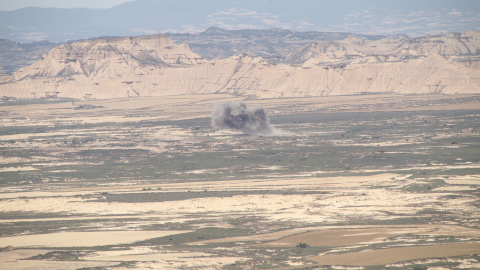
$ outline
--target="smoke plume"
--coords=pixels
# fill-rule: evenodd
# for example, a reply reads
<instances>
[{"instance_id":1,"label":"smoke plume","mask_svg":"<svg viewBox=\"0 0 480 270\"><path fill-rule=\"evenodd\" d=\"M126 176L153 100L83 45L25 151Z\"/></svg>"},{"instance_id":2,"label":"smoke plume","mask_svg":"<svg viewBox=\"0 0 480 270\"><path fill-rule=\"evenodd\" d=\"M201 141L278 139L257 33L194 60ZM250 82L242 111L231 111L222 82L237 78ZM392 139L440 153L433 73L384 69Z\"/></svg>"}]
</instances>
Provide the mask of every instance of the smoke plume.
<instances>
[{"instance_id":1,"label":"smoke plume","mask_svg":"<svg viewBox=\"0 0 480 270\"><path fill-rule=\"evenodd\" d=\"M275 129L270 126L269 119L263 107L248 107L244 101L236 101L224 103L216 102L215 101L211 124L214 129L230 129L242 131L244 133L250 135L272 135L275 133Z\"/></svg>"}]
</instances>

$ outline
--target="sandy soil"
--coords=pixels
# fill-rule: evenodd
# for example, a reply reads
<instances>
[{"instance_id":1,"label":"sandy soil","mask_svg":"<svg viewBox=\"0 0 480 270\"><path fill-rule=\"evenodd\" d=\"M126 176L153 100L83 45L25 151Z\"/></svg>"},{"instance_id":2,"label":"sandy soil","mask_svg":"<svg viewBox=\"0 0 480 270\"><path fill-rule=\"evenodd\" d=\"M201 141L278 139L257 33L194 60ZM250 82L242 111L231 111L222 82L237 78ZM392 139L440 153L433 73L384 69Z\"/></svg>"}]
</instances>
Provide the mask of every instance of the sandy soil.
<instances>
[{"instance_id":1,"label":"sandy soil","mask_svg":"<svg viewBox=\"0 0 480 270\"><path fill-rule=\"evenodd\" d=\"M235 257L219 257L213 254L198 252L171 252L155 249L150 249L147 247L143 247L139 248L134 248L130 250L96 252L90 256L83 257L84 260L91 261L108 261L112 262L131 261L152 262L152 266L161 267L163 270L163 267L168 266L173 267L172 263L177 266L194 265L201 265L205 266L223 264L231 264L237 261L247 260L247 258Z\"/></svg>"},{"instance_id":2,"label":"sandy soil","mask_svg":"<svg viewBox=\"0 0 480 270\"><path fill-rule=\"evenodd\" d=\"M184 183L164 183L146 184L140 180L123 182L116 180L104 185L74 188L70 185L37 187L33 185L8 186L0 189L0 214L23 212L35 214L35 218L0 219L0 225L5 226L18 222L36 224L43 221L89 221L103 230L35 234L30 232L20 235L0 238L0 246L29 247L36 246L36 250L18 250L0 253L0 261L9 269L70 269L115 265L122 261L141 261L136 264L137 269L173 269L195 267L206 269L218 269L227 264L248 260L248 256L243 257L227 256L221 257L205 252L183 252L135 247L129 250L97 252L85 258L87 261L60 262L56 261L17 261L44 252L44 247L85 247L126 243L186 232L173 229L169 231L141 231L143 225L186 224L194 220L199 228L206 227L230 228L234 226L223 221L224 217L258 217L273 224L289 224L289 228L302 223L302 228L273 232L271 227L252 235L216 239L191 243L196 245L231 242L241 247L259 243L256 247L270 247L283 248L294 247L301 242L314 246L338 247L337 251L345 248L382 242L391 237L401 237L405 235L472 237L480 237L479 230L444 224L387 226L325 226L305 227L304 224L319 224L341 222L358 219L390 220L400 217L416 217L420 211L427 209L435 215L435 211L455 213L459 217L480 218L477 197L466 194L454 199L444 198L466 191L474 192L480 186L480 175L456 176L441 176L447 185L422 193L406 192L401 188L424 183L421 179L410 179L411 174L394 174L365 169L362 173L368 172L376 175L336 177L320 177L322 171L293 176L273 175L266 179L203 181ZM142 120L171 120L210 116L213 100L224 101L239 98L229 95L199 95L146 98L82 101L75 105L67 103L8 107L8 114L0 120L0 125L20 126L36 124L47 126L57 121L63 123L76 123L134 122ZM480 103L447 104L445 95L420 95L410 96L388 95L365 95L247 101L251 105L265 106L271 115L310 112L345 112L389 110L441 110L480 109ZM460 244L394 248L343 254L326 254L311 258L320 264L342 264L363 265L393 263L409 259L469 254L480 249L477 242ZM160 197L165 192L242 191L267 191L271 193L228 196L208 197L171 201L134 203L98 200L102 191L114 195L129 193L145 194L145 190ZM52 164L61 165L62 159L42 160L38 157L20 158L0 158L1 172L35 170ZM166 126L147 136L164 140L187 140L186 132L173 126ZM449 165L431 164L430 169L477 169L479 164ZM31 133L0 136L0 140L30 139ZM147 145L143 148L161 154L167 145L159 142L155 147ZM88 110L72 110L80 103L104 107ZM69 135L66 131L35 133L35 136ZM186 171L192 174L215 174L216 169ZM32 160L40 161L34 166L9 166ZM402 145L402 141L384 141L379 146ZM75 129L76 136L89 134L89 129ZM282 168L271 166L262 169L273 172ZM216 135L231 136L233 132L223 131ZM425 167L412 166L407 169L429 170ZM36 146L27 142L19 146L30 148ZM346 141L342 145L362 145ZM105 223L103 219L123 221ZM108 147L106 142L95 147ZM302 264L292 261L291 265ZM407 106L414 103L419 106Z\"/></svg>"},{"instance_id":3,"label":"sandy soil","mask_svg":"<svg viewBox=\"0 0 480 270\"><path fill-rule=\"evenodd\" d=\"M20 235L21 236L6 237L0 238L0 246L31 247L86 247L110 245L135 242L153 238L189 232L190 231L175 231L106 231L84 232L64 232L48 234Z\"/></svg>"},{"instance_id":4,"label":"sandy soil","mask_svg":"<svg viewBox=\"0 0 480 270\"><path fill-rule=\"evenodd\" d=\"M110 266L118 265L118 262L104 262L82 261L49 261L27 260L22 260L21 262L17 261L10 261L2 262L3 269L16 270L50 270L54 269L59 270L75 270L85 268L94 268L98 267L102 268Z\"/></svg>"},{"instance_id":5,"label":"sandy soil","mask_svg":"<svg viewBox=\"0 0 480 270\"><path fill-rule=\"evenodd\" d=\"M468 176L453 176L449 177L444 181L451 185L465 185L480 186L480 175L470 175Z\"/></svg>"},{"instance_id":6,"label":"sandy soil","mask_svg":"<svg viewBox=\"0 0 480 270\"><path fill-rule=\"evenodd\" d=\"M207 117L211 116L214 101L222 102L241 99L227 94L206 94L204 95L194 95L155 97L126 98L103 100L91 100L81 101L76 104L63 103L57 104L38 104L19 106L9 106L7 115L2 116L1 122L11 125L16 123L21 125L21 122L35 119L38 125L51 124L51 120L89 123L138 121L139 117L145 120L160 119L186 119L196 117ZM385 94L383 95L346 96L334 96L303 98L269 99L248 100L249 105L265 106L271 115L309 112L316 111L332 112L339 111L400 111L480 109L480 103L464 101L460 104L453 104L445 100L457 98L469 98L477 95L458 95L454 96L436 95L395 95ZM94 109L84 110L72 110L80 104L103 106Z\"/></svg>"},{"instance_id":7,"label":"sandy soil","mask_svg":"<svg viewBox=\"0 0 480 270\"><path fill-rule=\"evenodd\" d=\"M44 253L50 252L50 250L34 249L16 249L10 251L0 252L0 262L13 261L19 259L26 258L34 256L41 254L46 254Z\"/></svg>"},{"instance_id":8,"label":"sandy soil","mask_svg":"<svg viewBox=\"0 0 480 270\"><path fill-rule=\"evenodd\" d=\"M436 235L467 236L480 237L480 230L450 225L391 225L389 226L331 226L311 227L294 229L259 235L224 238L210 240L197 242L195 244L219 243L232 242L244 242L277 240L260 244L256 244L253 246L274 247L294 247L301 243L305 243L311 246L327 246L336 247L381 242L386 238L398 235L410 234L423 235Z\"/></svg>"},{"instance_id":9,"label":"sandy soil","mask_svg":"<svg viewBox=\"0 0 480 270\"><path fill-rule=\"evenodd\" d=\"M44 254L52 251L53 250L31 249L15 249L15 250L4 252L0 252L0 263L1 269L17 270L47 270L54 269L71 270L75 270L80 268L93 267L104 267L114 265L118 263L112 262L101 262L79 261L51 261L29 260L20 260L22 259L29 258L40 254Z\"/></svg>"},{"instance_id":10,"label":"sandy soil","mask_svg":"<svg viewBox=\"0 0 480 270\"><path fill-rule=\"evenodd\" d=\"M440 187L433 190L434 191L470 191L477 190L477 188L476 187L464 186L449 186L447 187Z\"/></svg>"},{"instance_id":11,"label":"sandy soil","mask_svg":"<svg viewBox=\"0 0 480 270\"><path fill-rule=\"evenodd\" d=\"M362 266L386 264L415 259L434 257L448 257L462 255L469 255L478 253L480 249L480 243L467 243L463 244L435 245L424 246L408 247L382 249L335 255L328 255L312 257L310 259L322 265L357 265Z\"/></svg>"},{"instance_id":12,"label":"sandy soil","mask_svg":"<svg viewBox=\"0 0 480 270\"><path fill-rule=\"evenodd\" d=\"M302 178L280 179L276 181L271 179L261 180L202 182L189 184L189 190L199 192L206 190L278 190L287 189L329 191L329 194L322 195L304 194L278 195L270 194L248 195L239 195L231 197L215 197L199 198L175 201L132 203L111 202L107 203L83 198L73 195L72 190L65 190L68 196L63 196L61 191L52 192L50 196L36 197L11 198L0 201L0 210L5 211L22 211L44 213L68 213L78 215L94 216L139 215L156 215L172 221L172 215L204 214L206 218L212 214L216 215L221 214L249 213L262 216L272 220L292 220L310 222L317 222L337 220L341 221L348 217L356 216L373 217L387 219L392 217L384 211L400 214L409 214L424 209L425 205L430 205L434 207L439 198L450 193L436 193L426 194L405 193L397 190L375 189L370 188L382 184L401 184L403 177L389 174L364 177ZM463 197L458 199L444 202L441 207L442 210L456 210L461 205L467 211L479 213L469 203L477 200L472 197ZM163 189L151 191L159 194L163 192L177 190L185 191L185 187L180 184L157 185ZM132 192L141 188L134 186L118 187L117 190ZM114 194L115 189L92 188L97 191L108 190ZM216 209L215 213L211 213L212 207ZM79 191L76 195L83 194ZM343 190L348 187L348 191Z\"/></svg>"},{"instance_id":13,"label":"sandy soil","mask_svg":"<svg viewBox=\"0 0 480 270\"><path fill-rule=\"evenodd\" d=\"M324 190L332 193L323 195L242 195L231 197L198 198L180 201L170 201L153 203L109 203L90 201L77 196L81 194L91 194L107 190L111 193L139 192L147 186L137 185L80 189L67 189L48 192L27 192L19 193L22 197L11 196L16 193L4 193L4 199L0 201L0 208L4 211L20 211L44 213L64 213L89 215L84 217L35 219L29 220L3 220L3 223L19 221L28 222L59 220L71 220L138 217L127 226L146 225L145 220L154 218L156 224L168 222L186 222L185 216L202 214L203 219L218 222L218 215L262 215L266 218L279 221L330 222L360 215L387 219L392 217L382 211L407 214L422 210L427 206L437 207L442 210L455 210L462 209L471 213L479 212L470 203L477 199L467 197L446 201L440 206L436 206L442 196L451 194L439 192L427 194L406 193L395 190L373 187L393 184L404 185L409 175L385 174L365 177L296 178L243 180L208 182L194 182L189 185L189 190L242 190L249 189L272 190ZM194 243L199 244L226 242L275 241L262 246L286 247L295 246L301 241L313 246L338 246L363 244L382 241L388 237L410 233L426 235L480 236L477 230L445 225L424 225L422 226L355 227L324 227L302 228L274 233L214 240ZM0 246L10 245L17 246L89 246L131 242L181 232L142 232L136 231L114 232L87 232L61 233L46 235L28 235L0 238ZM180 254L154 254L140 252L136 254L117 254L101 253L90 259L104 261L141 260L149 267L163 268L175 262L173 268L188 265L212 265L217 268L220 262L232 263L241 259L236 257L226 258L203 255L201 259L189 254L179 259ZM159 195L163 192L185 191L184 185L172 184L157 184L162 190L155 190ZM64 262L41 262L38 267L69 267L73 265L84 267L76 262L71 264ZM342 264L343 257L325 257L332 261L325 261L318 259L320 264L329 263ZM386 260L386 263L399 261L404 258L413 259L407 249L405 257L387 257L396 259ZM425 257L434 256L444 256L440 253L426 253ZM458 253L444 253L451 256Z\"/></svg>"},{"instance_id":14,"label":"sandy soil","mask_svg":"<svg viewBox=\"0 0 480 270\"><path fill-rule=\"evenodd\" d=\"M412 233L416 233L420 229L414 228L401 228L398 227L394 228L377 228L355 229L347 229L323 230L305 233L286 237L279 240L262 244L259 246L272 247L294 247L300 243L305 243L311 246L326 246L330 247L349 246L356 245L368 242L380 242L387 238L392 236Z\"/></svg>"},{"instance_id":15,"label":"sandy soil","mask_svg":"<svg viewBox=\"0 0 480 270\"><path fill-rule=\"evenodd\" d=\"M211 116L211 112L213 107L213 101L224 102L222 101L240 99L231 95L225 94L210 94L204 95L167 96L163 97L123 98L117 99L80 101L75 104L66 103L52 104L37 104L18 106L12 106L8 107L8 115L5 116L0 123L5 122L11 125L16 123L21 124L23 121L31 119L40 119L39 124L55 121L64 122L94 123L117 122L125 122L138 121L140 116L142 120L163 119L184 119L194 117ZM79 104L86 105L99 106L97 108L85 110L74 110Z\"/></svg>"},{"instance_id":16,"label":"sandy soil","mask_svg":"<svg viewBox=\"0 0 480 270\"><path fill-rule=\"evenodd\" d=\"M6 252L0 252L0 264L3 269L10 269L14 270L29 269L58 269L73 270L81 268L94 267L106 267L119 264L121 262L143 262L135 269L177 269L183 267L195 266L206 267L210 266L215 267L246 260L249 258L235 257L219 257L213 254L198 252L172 252L164 250L153 249L149 247L135 247L129 250L107 251L101 251L95 252L88 256L82 257L82 261L56 261L34 260L21 260L34 256L50 252L53 250L31 249L18 249Z\"/></svg>"},{"instance_id":17,"label":"sandy soil","mask_svg":"<svg viewBox=\"0 0 480 270\"><path fill-rule=\"evenodd\" d=\"M338 177L312 177L290 178L281 177L272 179L258 179L238 180L234 179L230 180L189 182L188 187L189 190L197 190L202 191L206 189L214 191L230 190L254 190L258 189L262 190L297 189L321 189L330 190L331 188L336 189L340 187L352 187L390 184L396 181L404 180L409 175L387 174L376 174L378 175L362 176ZM104 191L115 192L130 192L141 191L145 188L162 189L156 192L166 192L185 191L185 183L171 183L142 185L131 183L124 183L121 185L114 183L112 185L80 188L60 188L49 191L44 191L5 193L0 193L0 199L20 197L43 197L84 195L96 193Z\"/></svg>"}]
</instances>

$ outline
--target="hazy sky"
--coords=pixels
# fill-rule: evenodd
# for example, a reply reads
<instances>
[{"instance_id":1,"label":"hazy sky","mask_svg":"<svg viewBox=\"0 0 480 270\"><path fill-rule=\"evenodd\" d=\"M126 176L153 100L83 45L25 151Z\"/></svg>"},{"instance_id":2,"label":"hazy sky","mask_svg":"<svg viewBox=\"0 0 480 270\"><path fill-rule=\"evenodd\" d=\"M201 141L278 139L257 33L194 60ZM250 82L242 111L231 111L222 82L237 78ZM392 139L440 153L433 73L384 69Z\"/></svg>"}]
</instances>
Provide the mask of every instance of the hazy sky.
<instances>
[{"instance_id":1,"label":"hazy sky","mask_svg":"<svg viewBox=\"0 0 480 270\"><path fill-rule=\"evenodd\" d=\"M117 5L122 3L131 1L133 0L0 0L0 10L13 10L28 7L41 7L46 8L50 7L65 8L109 8Z\"/></svg>"},{"instance_id":2,"label":"hazy sky","mask_svg":"<svg viewBox=\"0 0 480 270\"><path fill-rule=\"evenodd\" d=\"M279 28L300 31L343 32L373 35L387 35L406 34L412 37L476 30L480 30L480 0L134 0L0 0L0 37L22 42L40 40L59 42L104 36L126 36L165 33L199 33L211 27L218 27L229 30L250 29L264 29ZM23 7L53 7L62 9L17 10Z\"/></svg>"}]
</instances>

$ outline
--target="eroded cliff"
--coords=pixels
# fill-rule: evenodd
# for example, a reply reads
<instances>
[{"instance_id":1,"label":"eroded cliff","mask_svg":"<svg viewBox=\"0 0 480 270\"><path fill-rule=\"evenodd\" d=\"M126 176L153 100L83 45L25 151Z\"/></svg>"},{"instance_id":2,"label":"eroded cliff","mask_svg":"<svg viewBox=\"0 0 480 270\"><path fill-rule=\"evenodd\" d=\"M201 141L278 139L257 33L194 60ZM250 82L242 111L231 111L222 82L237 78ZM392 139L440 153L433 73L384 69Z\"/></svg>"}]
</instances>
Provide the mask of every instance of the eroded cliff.
<instances>
[{"instance_id":1,"label":"eroded cliff","mask_svg":"<svg viewBox=\"0 0 480 270\"><path fill-rule=\"evenodd\" d=\"M384 92L409 93L480 93L480 64L478 60L480 44L480 31L473 31L464 33L418 39L410 39L403 37L393 37L373 41L351 36L341 41L316 42L286 53L286 63L272 64L261 58L241 54L225 59L205 60L190 50L187 43L177 45L166 35L114 38L79 41L54 48L34 64L19 70L10 77L3 78L0 90L2 96L25 98L43 97L102 98L210 93L226 93L263 98L276 97L297 97Z\"/></svg>"}]
</instances>

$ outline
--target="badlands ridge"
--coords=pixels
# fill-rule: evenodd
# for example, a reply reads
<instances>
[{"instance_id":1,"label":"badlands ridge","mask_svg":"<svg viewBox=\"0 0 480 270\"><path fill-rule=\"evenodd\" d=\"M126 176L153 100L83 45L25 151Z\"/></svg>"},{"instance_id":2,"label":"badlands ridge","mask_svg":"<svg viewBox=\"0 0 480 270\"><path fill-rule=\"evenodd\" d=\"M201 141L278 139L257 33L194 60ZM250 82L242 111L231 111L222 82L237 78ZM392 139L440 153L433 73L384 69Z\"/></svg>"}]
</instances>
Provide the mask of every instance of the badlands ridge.
<instances>
[{"instance_id":1,"label":"badlands ridge","mask_svg":"<svg viewBox=\"0 0 480 270\"><path fill-rule=\"evenodd\" d=\"M108 98L213 93L225 93L258 98L299 97L330 95L342 95L389 92L405 94L416 93L440 93L447 94L480 93L480 30L446 35L412 39L402 36L389 37L377 40L350 36L343 40L314 42L304 46L293 47L282 52L282 60L274 63L262 58L242 54L223 59L208 60L191 51L187 43L176 45L168 35L109 38L79 41L58 46L47 53L33 65L20 69L10 76L1 77L0 92L2 96L20 98L58 97L81 98Z\"/></svg>"}]
</instances>

